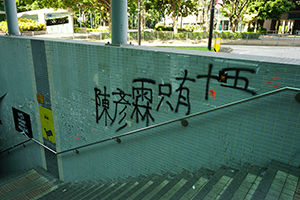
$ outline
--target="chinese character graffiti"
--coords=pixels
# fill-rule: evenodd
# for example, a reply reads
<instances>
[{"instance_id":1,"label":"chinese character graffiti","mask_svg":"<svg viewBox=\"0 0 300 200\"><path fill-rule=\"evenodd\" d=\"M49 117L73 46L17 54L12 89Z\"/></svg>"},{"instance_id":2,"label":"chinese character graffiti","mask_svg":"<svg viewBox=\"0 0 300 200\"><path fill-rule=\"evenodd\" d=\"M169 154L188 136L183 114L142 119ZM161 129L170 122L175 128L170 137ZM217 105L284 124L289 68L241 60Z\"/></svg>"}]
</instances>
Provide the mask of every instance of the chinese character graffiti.
<instances>
[{"instance_id":1,"label":"chinese character graffiti","mask_svg":"<svg viewBox=\"0 0 300 200\"><path fill-rule=\"evenodd\" d=\"M156 85L156 80L145 78L140 78L132 80L132 89L130 94L122 89L118 88L110 93L107 90L106 86L103 87L103 90L96 87L94 87L96 107L96 123L103 121L105 126L116 124L119 127L115 130L117 132L127 127L130 120L134 120L136 123L145 122L145 126L149 126L151 122L155 122L153 111L159 112L161 107L165 104L169 109L170 112L178 113L180 105L186 107L186 115L190 115L191 109L190 94L191 92L186 83L188 82L195 83L197 79L206 78L206 84L205 99L208 100L210 94L214 100L216 97L216 91L209 89L211 79L215 80L220 83L220 87L226 87L245 91L255 95L256 93L253 89L249 87L249 81L246 77L242 76L240 72L244 72L255 73L257 70L245 68L224 68L219 71L218 74L213 74L213 65L209 63L207 74L196 75L195 78L191 77L188 77L188 70L184 70L184 73L182 77L177 77L176 80L180 82L179 86L173 90L171 83L164 83ZM173 98L177 99L176 107L173 109L173 103L169 100ZM153 95L156 87L158 91L158 98L154 100ZM114 103L114 107L110 105Z\"/></svg>"},{"instance_id":2,"label":"chinese character graffiti","mask_svg":"<svg viewBox=\"0 0 300 200\"><path fill-rule=\"evenodd\" d=\"M197 77L198 79L203 78L207 78L206 88L206 92L205 99L208 100L209 87L210 79L214 79L222 83L227 83L227 80L230 79L234 79L234 83L233 85L227 84L221 84L221 86L236 89L243 90L250 93L255 94L257 93L255 91L250 89L249 86L249 80L245 77L243 77L239 76L240 72L240 71L244 71L252 73L253 73L257 72L253 69L241 68L225 68L220 71L218 76L216 75L212 75L212 71L213 65L211 64L209 64L208 74L206 75L197 75ZM244 86L238 86L238 80L242 80L246 83L245 84ZM235 76L229 75L225 72L235 71Z\"/></svg>"},{"instance_id":3,"label":"chinese character graffiti","mask_svg":"<svg viewBox=\"0 0 300 200\"><path fill-rule=\"evenodd\" d=\"M135 99L135 102L133 102L134 109L132 114L131 117L132 119L135 114L136 119L136 123L139 123L139 118L140 116L143 122L146 118L146 126L150 125L149 124L149 119L151 119L154 123L154 119L149 111L153 109L152 108L150 105L153 101L153 93L152 89L145 87L146 82L147 83L150 84L154 84L156 83L154 80L142 78L143 79L135 79L134 78L133 83L141 83L141 87L133 87L132 91L133 93L133 99ZM143 114L141 110L145 111L144 112Z\"/></svg>"},{"instance_id":4,"label":"chinese character graffiti","mask_svg":"<svg viewBox=\"0 0 300 200\"><path fill-rule=\"evenodd\" d=\"M118 114L121 118L118 123L119 124L123 123L123 125L119 128L118 128L116 132L120 131L128 125L126 120L124 124L124 119L126 118L127 114L126 112L127 106L130 106L129 100L124 99L127 97L131 97L132 96L131 94L127 94L122 90L118 88L117 87L118 92L112 92L112 95L116 96L117 101L112 101L114 102L116 106L115 112L115 116L117 116L119 105L121 110Z\"/></svg>"},{"instance_id":5,"label":"chinese character graffiti","mask_svg":"<svg viewBox=\"0 0 300 200\"><path fill-rule=\"evenodd\" d=\"M189 78L187 78L188 71L186 70L185 69L185 73L183 78L177 77L176 80L182 80L182 81L178 89L176 89L176 92L179 92L177 105L175 111L176 112L178 112L179 105L183 105L187 107L187 110L186 115L189 115L190 113L190 107L189 94L190 92L188 88L183 86L186 81L190 81L195 82L195 79ZM185 90L186 95L183 95L183 93Z\"/></svg>"},{"instance_id":6,"label":"chinese character graffiti","mask_svg":"<svg viewBox=\"0 0 300 200\"><path fill-rule=\"evenodd\" d=\"M106 99L110 97L110 95L106 93L106 88L104 85L104 89L103 94L100 89L96 88L94 88L95 93L96 109L96 122L98 123L99 121L102 117L104 115L105 122L105 126L107 126L107 122L109 118L111 121L111 125L114 121L114 118L111 117L108 111L110 107L109 106L109 101L110 100ZM99 107L102 107L103 109L100 115L99 114Z\"/></svg>"}]
</instances>

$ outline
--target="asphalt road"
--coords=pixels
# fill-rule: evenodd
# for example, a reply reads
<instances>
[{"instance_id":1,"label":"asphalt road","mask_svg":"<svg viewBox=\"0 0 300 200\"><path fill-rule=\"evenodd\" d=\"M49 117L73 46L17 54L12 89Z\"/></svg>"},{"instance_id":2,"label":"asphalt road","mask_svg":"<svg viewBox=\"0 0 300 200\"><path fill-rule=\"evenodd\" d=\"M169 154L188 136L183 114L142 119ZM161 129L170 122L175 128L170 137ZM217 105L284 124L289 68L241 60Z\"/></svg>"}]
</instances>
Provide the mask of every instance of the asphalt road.
<instances>
[{"instance_id":1,"label":"asphalt road","mask_svg":"<svg viewBox=\"0 0 300 200\"><path fill-rule=\"evenodd\" d=\"M264 56L278 57L287 58L300 59L300 47L294 47L274 46L253 46L231 45L223 45L223 47L229 47L233 49L230 53L237 54L255 55Z\"/></svg>"}]
</instances>

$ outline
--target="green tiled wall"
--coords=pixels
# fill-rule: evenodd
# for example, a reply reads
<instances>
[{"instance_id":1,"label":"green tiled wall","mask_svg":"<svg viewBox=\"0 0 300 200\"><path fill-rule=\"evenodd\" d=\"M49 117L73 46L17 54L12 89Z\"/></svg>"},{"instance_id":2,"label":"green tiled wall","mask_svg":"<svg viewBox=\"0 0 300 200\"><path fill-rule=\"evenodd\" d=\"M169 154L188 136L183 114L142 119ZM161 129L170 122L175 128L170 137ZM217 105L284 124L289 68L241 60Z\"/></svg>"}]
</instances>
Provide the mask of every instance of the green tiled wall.
<instances>
[{"instance_id":1,"label":"green tiled wall","mask_svg":"<svg viewBox=\"0 0 300 200\"><path fill-rule=\"evenodd\" d=\"M179 98L179 87L182 81L175 78L183 78L186 70L188 72L182 95L186 97L189 88L190 114L194 113L252 96L250 92L221 86L215 79L210 79L209 90L215 91L215 99L208 91L208 100L205 99L207 78L197 78L197 75L208 75L208 65L213 63L212 75L217 75L222 68L241 68L254 69L256 73L241 71L239 76L248 78L250 88L260 94L286 86L300 88L300 69L299 64L277 63L260 58L246 57L242 58L229 54L219 54L208 52L201 52L129 46L123 47L116 47L93 43L52 40L45 40L45 46L52 106L55 126L57 152L87 144L141 128L146 127L147 122L140 119L136 123L136 115L131 116L135 111L133 95L133 88L141 87L141 83L132 81L141 78L154 80L156 84L144 83L153 93L150 113L154 120L149 117L149 126L184 116L189 109L181 103L177 113L175 111ZM69 152L58 157L58 166L60 178L66 181L101 179L112 179L170 171L178 172L184 169L192 170L205 167L215 171L222 165L231 166L237 168L245 163L261 166L265 166L272 159L296 166L300 164L299 129L300 104L294 99L297 92L285 91L276 94L188 119L189 125L184 127L178 122L155 128L121 138L120 144L113 140L79 150L79 154ZM113 125L109 118L105 127L104 115L96 124L95 86L104 94L105 86L109 102L108 112L112 119L116 116ZM160 101L159 84L170 84L172 88L171 97L166 96L158 112L156 109ZM121 90L125 92L125 98L131 105L121 112L125 106L120 104L115 115L115 102L121 97L112 94ZM13 38L9 40L20 45L31 39L32 38ZM20 54L28 53L11 47L12 50L0 53L7 55L11 51L16 51ZM6 68L12 65L8 59L0 64ZM28 58L23 54L24 64L28 71ZM0 37L0 41L9 44L6 37ZM245 82L239 79L238 85L243 86ZM168 88L164 87L161 91L168 94ZM128 126L116 132L126 122ZM233 77L236 73L232 71L227 73ZM98 115L103 111L102 101ZM27 95L34 96L33 92L29 90ZM233 80L229 80L228 84L233 85ZM167 102L174 108L172 112ZM24 99L16 94L15 98ZM126 117L119 123L126 112ZM147 100L138 103L146 104ZM4 109L11 105L5 104ZM33 76L28 73L28 79ZM32 84L29 79L27 85ZM182 97L180 101L185 102Z\"/></svg>"},{"instance_id":2,"label":"green tiled wall","mask_svg":"<svg viewBox=\"0 0 300 200\"><path fill-rule=\"evenodd\" d=\"M30 63L28 50L30 47L27 40L23 39L22 40L7 37L0 37L0 94L8 93L3 99L0 99L0 118L1 122L0 127L0 152L19 143L27 139L23 135L15 130L12 108L14 108L24 112L30 115L33 137L39 140L39 129L37 123L36 112L37 104L33 86L35 86L31 77ZM20 146L10 151L0 155L0 173L4 173L12 171L21 170L32 168L38 165L42 167L42 149L31 142L24 145L26 146Z\"/></svg>"}]
</instances>

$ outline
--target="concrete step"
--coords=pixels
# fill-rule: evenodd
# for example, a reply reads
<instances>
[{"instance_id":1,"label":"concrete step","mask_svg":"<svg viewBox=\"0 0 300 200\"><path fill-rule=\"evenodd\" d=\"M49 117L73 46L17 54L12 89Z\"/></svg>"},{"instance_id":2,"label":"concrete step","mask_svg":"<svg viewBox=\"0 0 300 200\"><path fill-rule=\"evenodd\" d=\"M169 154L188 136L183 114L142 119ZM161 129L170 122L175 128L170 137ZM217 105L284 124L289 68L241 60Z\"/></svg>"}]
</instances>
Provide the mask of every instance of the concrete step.
<instances>
[{"instance_id":1,"label":"concrete step","mask_svg":"<svg viewBox=\"0 0 300 200\"><path fill-rule=\"evenodd\" d=\"M234 191L231 195L231 200L251 199L252 196L260 182L264 173L265 173L265 169L262 169L258 167L252 166L245 177L242 182L238 181L240 185L238 185L237 183L238 187L235 192ZM223 197L221 198L226 199L225 192ZM235 181L234 179L233 184L236 184ZM236 178L239 179L239 177Z\"/></svg>"},{"instance_id":2,"label":"concrete step","mask_svg":"<svg viewBox=\"0 0 300 200\"><path fill-rule=\"evenodd\" d=\"M297 190L300 174L300 169L274 161L272 161L267 168L260 168L255 166L247 165L238 170L222 167L215 173L206 169L200 169L193 172L185 171L176 174L170 173L166 173L160 176L155 174L147 176L132 177L116 182L104 182L100 181L94 182L86 182L64 183L56 179L47 172L41 168L34 169L18 174L10 175L11 179L0 177L0 199L34 199L51 200L55 199L66 200L130 200L187 200L192 199L196 200L200 199L207 200L215 199L222 200L238 200L247 199L260 200L275 199L292 200L299 189Z\"/></svg>"},{"instance_id":3,"label":"concrete step","mask_svg":"<svg viewBox=\"0 0 300 200\"><path fill-rule=\"evenodd\" d=\"M169 181L166 180L169 175L169 173L168 173L161 176L154 176L151 180L153 183L146 188L133 199L136 200L140 200L144 198L148 197L148 199L155 195L157 191L158 191L168 183Z\"/></svg>"},{"instance_id":4,"label":"concrete step","mask_svg":"<svg viewBox=\"0 0 300 200\"><path fill-rule=\"evenodd\" d=\"M268 166L266 173L258 186L251 199L254 200L271 199L275 199L292 200L295 194L299 180L300 174L300 169L292 166L275 161L272 161Z\"/></svg>"},{"instance_id":5,"label":"concrete step","mask_svg":"<svg viewBox=\"0 0 300 200\"><path fill-rule=\"evenodd\" d=\"M221 167L209 180L199 191L193 198L194 200L203 199L218 199L231 182L234 176L237 172L238 171L234 170L224 167Z\"/></svg>"},{"instance_id":6,"label":"concrete step","mask_svg":"<svg viewBox=\"0 0 300 200\"><path fill-rule=\"evenodd\" d=\"M249 200L271 200L276 199L281 200L293 200L296 193L297 196L297 185L299 186L300 169L292 166L274 161L272 161L268 166L268 168L263 168L247 165L239 170L233 170L223 167L218 170L214 175L199 191L192 199L201 199L208 200L212 199L225 200L240 200L244 199Z\"/></svg>"},{"instance_id":7,"label":"concrete step","mask_svg":"<svg viewBox=\"0 0 300 200\"><path fill-rule=\"evenodd\" d=\"M48 177L52 177L46 171L41 168L38 168L30 170L24 172L14 173L6 176L2 176L0 180L0 199L36 199L49 193L57 188L56 183L60 182L53 178L48 179Z\"/></svg>"}]
</instances>

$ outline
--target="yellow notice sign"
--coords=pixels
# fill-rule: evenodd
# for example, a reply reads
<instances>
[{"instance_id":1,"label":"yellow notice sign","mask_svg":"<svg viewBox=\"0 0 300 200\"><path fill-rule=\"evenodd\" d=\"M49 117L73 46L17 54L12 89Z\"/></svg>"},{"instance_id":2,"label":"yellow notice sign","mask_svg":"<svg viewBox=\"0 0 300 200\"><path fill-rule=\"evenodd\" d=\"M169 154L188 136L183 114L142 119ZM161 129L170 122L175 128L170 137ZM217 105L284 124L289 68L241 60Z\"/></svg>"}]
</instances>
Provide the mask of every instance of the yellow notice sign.
<instances>
[{"instance_id":1,"label":"yellow notice sign","mask_svg":"<svg viewBox=\"0 0 300 200\"><path fill-rule=\"evenodd\" d=\"M219 37L215 39L214 46L215 51L218 52L220 50L221 42L221 37L220 39Z\"/></svg>"},{"instance_id":2,"label":"yellow notice sign","mask_svg":"<svg viewBox=\"0 0 300 200\"><path fill-rule=\"evenodd\" d=\"M46 139L56 144L55 133L54 127L53 118L52 110L50 110L41 106L39 106L40 116L42 130L43 136Z\"/></svg>"}]
</instances>

